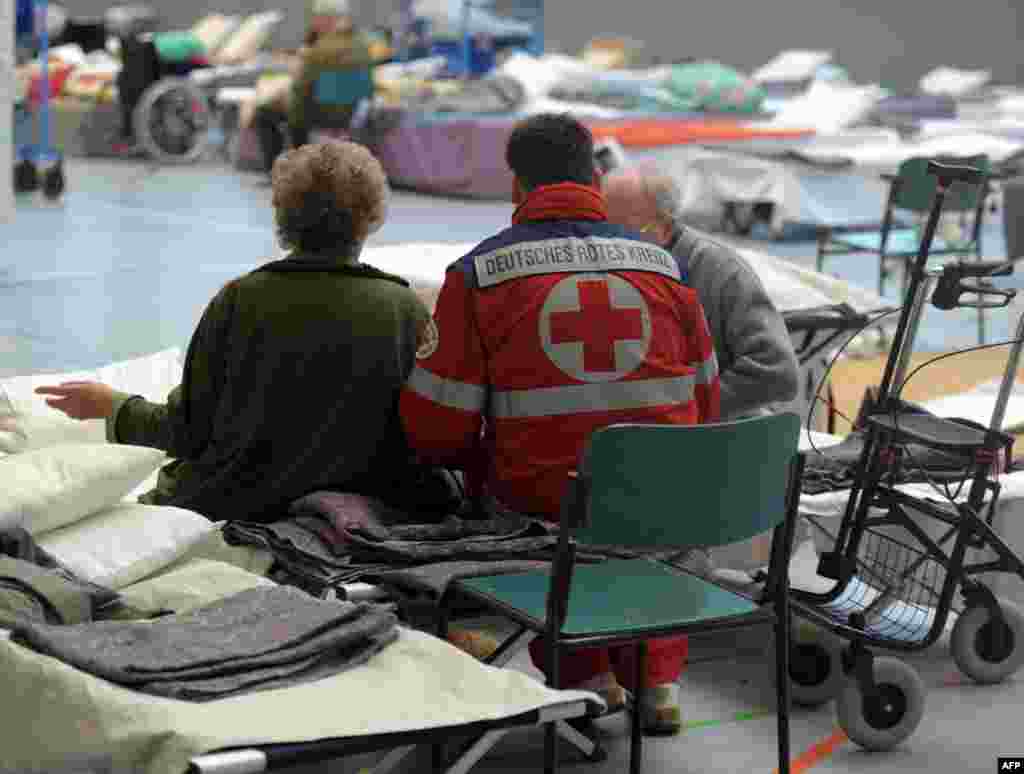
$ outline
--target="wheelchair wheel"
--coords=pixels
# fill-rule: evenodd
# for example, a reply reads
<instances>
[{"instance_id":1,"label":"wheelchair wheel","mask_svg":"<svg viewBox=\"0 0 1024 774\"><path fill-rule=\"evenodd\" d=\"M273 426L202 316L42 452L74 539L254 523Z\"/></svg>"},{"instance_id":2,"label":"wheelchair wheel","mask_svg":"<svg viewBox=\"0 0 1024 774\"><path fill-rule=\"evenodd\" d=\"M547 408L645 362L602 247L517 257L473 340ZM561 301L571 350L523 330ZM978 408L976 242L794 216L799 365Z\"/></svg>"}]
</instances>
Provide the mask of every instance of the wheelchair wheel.
<instances>
[{"instance_id":1,"label":"wheelchair wheel","mask_svg":"<svg viewBox=\"0 0 1024 774\"><path fill-rule=\"evenodd\" d=\"M838 695L844 684L844 677L841 660L842 640L831 633L805 621L795 622L792 633L789 660L790 692L792 700L797 705L808 707L820 706Z\"/></svg>"},{"instance_id":2,"label":"wheelchair wheel","mask_svg":"<svg viewBox=\"0 0 1024 774\"><path fill-rule=\"evenodd\" d=\"M859 682L851 676L836 699L836 712L838 723L852 741L864 749L871 751L886 751L896 746L915 731L923 716L925 701L925 686L917 671L902 661L894 658L880 657L874 659L873 675L876 691L873 696L865 696Z\"/></svg>"},{"instance_id":3,"label":"wheelchair wheel","mask_svg":"<svg viewBox=\"0 0 1024 774\"><path fill-rule=\"evenodd\" d=\"M57 162L54 166L47 170L44 176L42 186L43 194L47 199L54 200L60 197L65 192L65 178L63 170L63 166L61 162Z\"/></svg>"},{"instance_id":4,"label":"wheelchair wheel","mask_svg":"<svg viewBox=\"0 0 1024 774\"><path fill-rule=\"evenodd\" d=\"M14 170L14 179L13 184L15 193L26 193L34 191L39 188L39 179L37 167L32 161L25 159L15 165Z\"/></svg>"},{"instance_id":5,"label":"wheelchair wheel","mask_svg":"<svg viewBox=\"0 0 1024 774\"><path fill-rule=\"evenodd\" d=\"M154 84L146 90L133 111L133 126L136 140L140 148L156 161L169 164L187 164L196 162L206 151L211 123L211 108L206 95L194 84L186 79L166 78Z\"/></svg>"},{"instance_id":6,"label":"wheelchair wheel","mask_svg":"<svg viewBox=\"0 0 1024 774\"><path fill-rule=\"evenodd\" d=\"M993 641L994 628L988 608L984 604L968 606L958 618L951 634L950 647L953 658L960 670L977 683L992 684L1000 682L1018 670L1024 662L1024 616L1020 609L1007 600L1000 598L998 602L1004 618L1001 644Z\"/></svg>"}]
</instances>

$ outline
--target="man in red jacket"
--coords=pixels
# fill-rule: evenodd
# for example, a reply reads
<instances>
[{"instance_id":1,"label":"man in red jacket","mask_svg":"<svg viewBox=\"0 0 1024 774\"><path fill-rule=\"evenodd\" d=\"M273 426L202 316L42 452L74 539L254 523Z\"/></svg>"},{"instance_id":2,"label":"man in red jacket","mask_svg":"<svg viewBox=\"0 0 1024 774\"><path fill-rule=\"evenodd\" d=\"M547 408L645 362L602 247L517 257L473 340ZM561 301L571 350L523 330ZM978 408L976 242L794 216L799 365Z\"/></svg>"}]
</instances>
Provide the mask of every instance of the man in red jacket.
<instances>
[{"instance_id":1,"label":"man in red jacket","mask_svg":"<svg viewBox=\"0 0 1024 774\"><path fill-rule=\"evenodd\" d=\"M510 227L484 242L448 268L432 320L421 335L416 364L400 399L401 414L410 442L424 459L466 471L472 493L492 498L508 509L550 520L557 519L569 472L575 469L588 436L601 427L621 422L691 424L719 420L719 383L715 355L704 314L694 291L686 285L686 266L639 233L609 223L594 167L592 135L570 116L543 114L526 119L514 129L505 156L515 176L515 209ZM650 732L675 732L681 725L676 684L687 654L685 637L654 639L649 648L644 728ZM627 684L632 674L627 648L579 650L564 660L562 685L600 691L614 708L625 700L617 675ZM530 651L539 667L544 653L537 640Z\"/></svg>"}]
</instances>

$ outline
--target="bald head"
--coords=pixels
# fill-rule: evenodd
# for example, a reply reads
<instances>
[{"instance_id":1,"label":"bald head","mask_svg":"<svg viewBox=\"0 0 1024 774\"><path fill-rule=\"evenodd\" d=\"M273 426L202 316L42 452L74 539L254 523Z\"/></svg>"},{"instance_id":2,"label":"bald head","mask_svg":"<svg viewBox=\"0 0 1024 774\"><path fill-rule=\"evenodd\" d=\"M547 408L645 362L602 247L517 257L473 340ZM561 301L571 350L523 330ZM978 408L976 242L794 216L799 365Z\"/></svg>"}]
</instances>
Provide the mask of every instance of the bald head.
<instances>
[{"instance_id":1,"label":"bald head","mask_svg":"<svg viewBox=\"0 0 1024 774\"><path fill-rule=\"evenodd\" d=\"M673 235L680 208L680 198L679 189L672 178L654 170L638 169L628 169L614 172L602 179L602 190L607 203L609 221L642 233L649 239L661 245L666 245Z\"/></svg>"}]
</instances>

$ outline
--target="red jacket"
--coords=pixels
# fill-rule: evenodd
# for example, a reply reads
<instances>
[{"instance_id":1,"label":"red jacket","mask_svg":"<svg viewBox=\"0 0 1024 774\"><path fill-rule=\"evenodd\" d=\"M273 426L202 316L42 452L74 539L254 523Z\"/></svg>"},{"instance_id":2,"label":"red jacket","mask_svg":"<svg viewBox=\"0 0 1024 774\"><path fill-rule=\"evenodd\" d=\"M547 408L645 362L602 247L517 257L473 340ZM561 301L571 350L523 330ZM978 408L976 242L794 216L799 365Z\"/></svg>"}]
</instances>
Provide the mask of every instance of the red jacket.
<instances>
[{"instance_id":1,"label":"red jacket","mask_svg":"<svg viewBox=\"0 0 1024 774\"><path fill-rule=\"evenodd\" d=\"M423 458L484 478L488 492L515 511L552 518L558 513L569 471L575 469L587 438L598 428L620 422L692 424L715 421L719 418L719 382L712 340L696 292L685 285L685 270L670 253L605 220L603 201L595 190L570 184L536 189L517 212L513 226L484 242L449 268L437 302L432 327L421 340L416 365L400 398L401 415L411 444Z\"/></svg>"}]
</instances>

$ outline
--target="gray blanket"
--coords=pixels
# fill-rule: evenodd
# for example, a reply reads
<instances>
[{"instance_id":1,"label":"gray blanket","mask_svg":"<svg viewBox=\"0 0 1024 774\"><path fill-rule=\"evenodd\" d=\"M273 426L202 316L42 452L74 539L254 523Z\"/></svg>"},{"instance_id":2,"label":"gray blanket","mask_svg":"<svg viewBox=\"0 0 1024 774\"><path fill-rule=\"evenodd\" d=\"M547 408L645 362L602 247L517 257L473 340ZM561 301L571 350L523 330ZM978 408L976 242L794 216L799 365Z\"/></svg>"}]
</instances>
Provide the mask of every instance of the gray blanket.
<instances>
[{"instance_id":1,"label":"gray blanket","mask_svg":"<svg viewBox=\"0 0 1024 774\"><path fill-rule=\"evenodd\" d=\"M551 563L546 561L519 561L511 560L492 562L458 561L434 563L413 567L370 572L365 576L365 580L387 586L395 587L402 591L423 592L438 598L444 595L450 583L456 580L475 577L501 575L550 570Z\"/></svg>"},{"instance_id":2,"label":"gray blanket","mask_svg":"<svg viewBox=\"0 0 1024 774\"><path fill-rule=\"evenodd\" d=\"M453 515L438 523L418 523L416 515L397 510L373 498L354 494L318 491L293 503L290 518L271 523L231 522L223 530L224 539L231 544L254 545L271 552L282 573L274 576L280 582L294 583L317 596L325 587L377 577L381 571L432 564L456 562L490 563L550 561L557 541L552 526L542 521L502 512L486 519L464 519ZM437 575L430 585L432 590L443 589L448 581Z\"/></svg>"},{"instance_id":3,"label":"gray blanket","mask_svg":"<svg viewBox=\"0 0 1024 774\"><path fill-rule=\"evenodd\" d=\"M99 622L67 626L28 623L14 629L13 640L99 677L144 692L178 699L204 701L249 691L303 682L342 671L366 661L398 637L396 616L373 605L320 601L290 587L255 587L185 614L167 616L151 622Z\"/></svg>"},{"instance_id":4,"label":"gray blanket","mask_svg":"<svg viewBox=\"0 0 1024 774\"><path fill-rule=\"evenodd\" d=\"M28 532L20 528L0 529L0 626L9 627L20 621L31 620L42 622L70 624L84 622L109 614L120 606L120 597L116 592L80 579L58 563L55 558L37 545Z\"/></svg>"}]
</instances>

